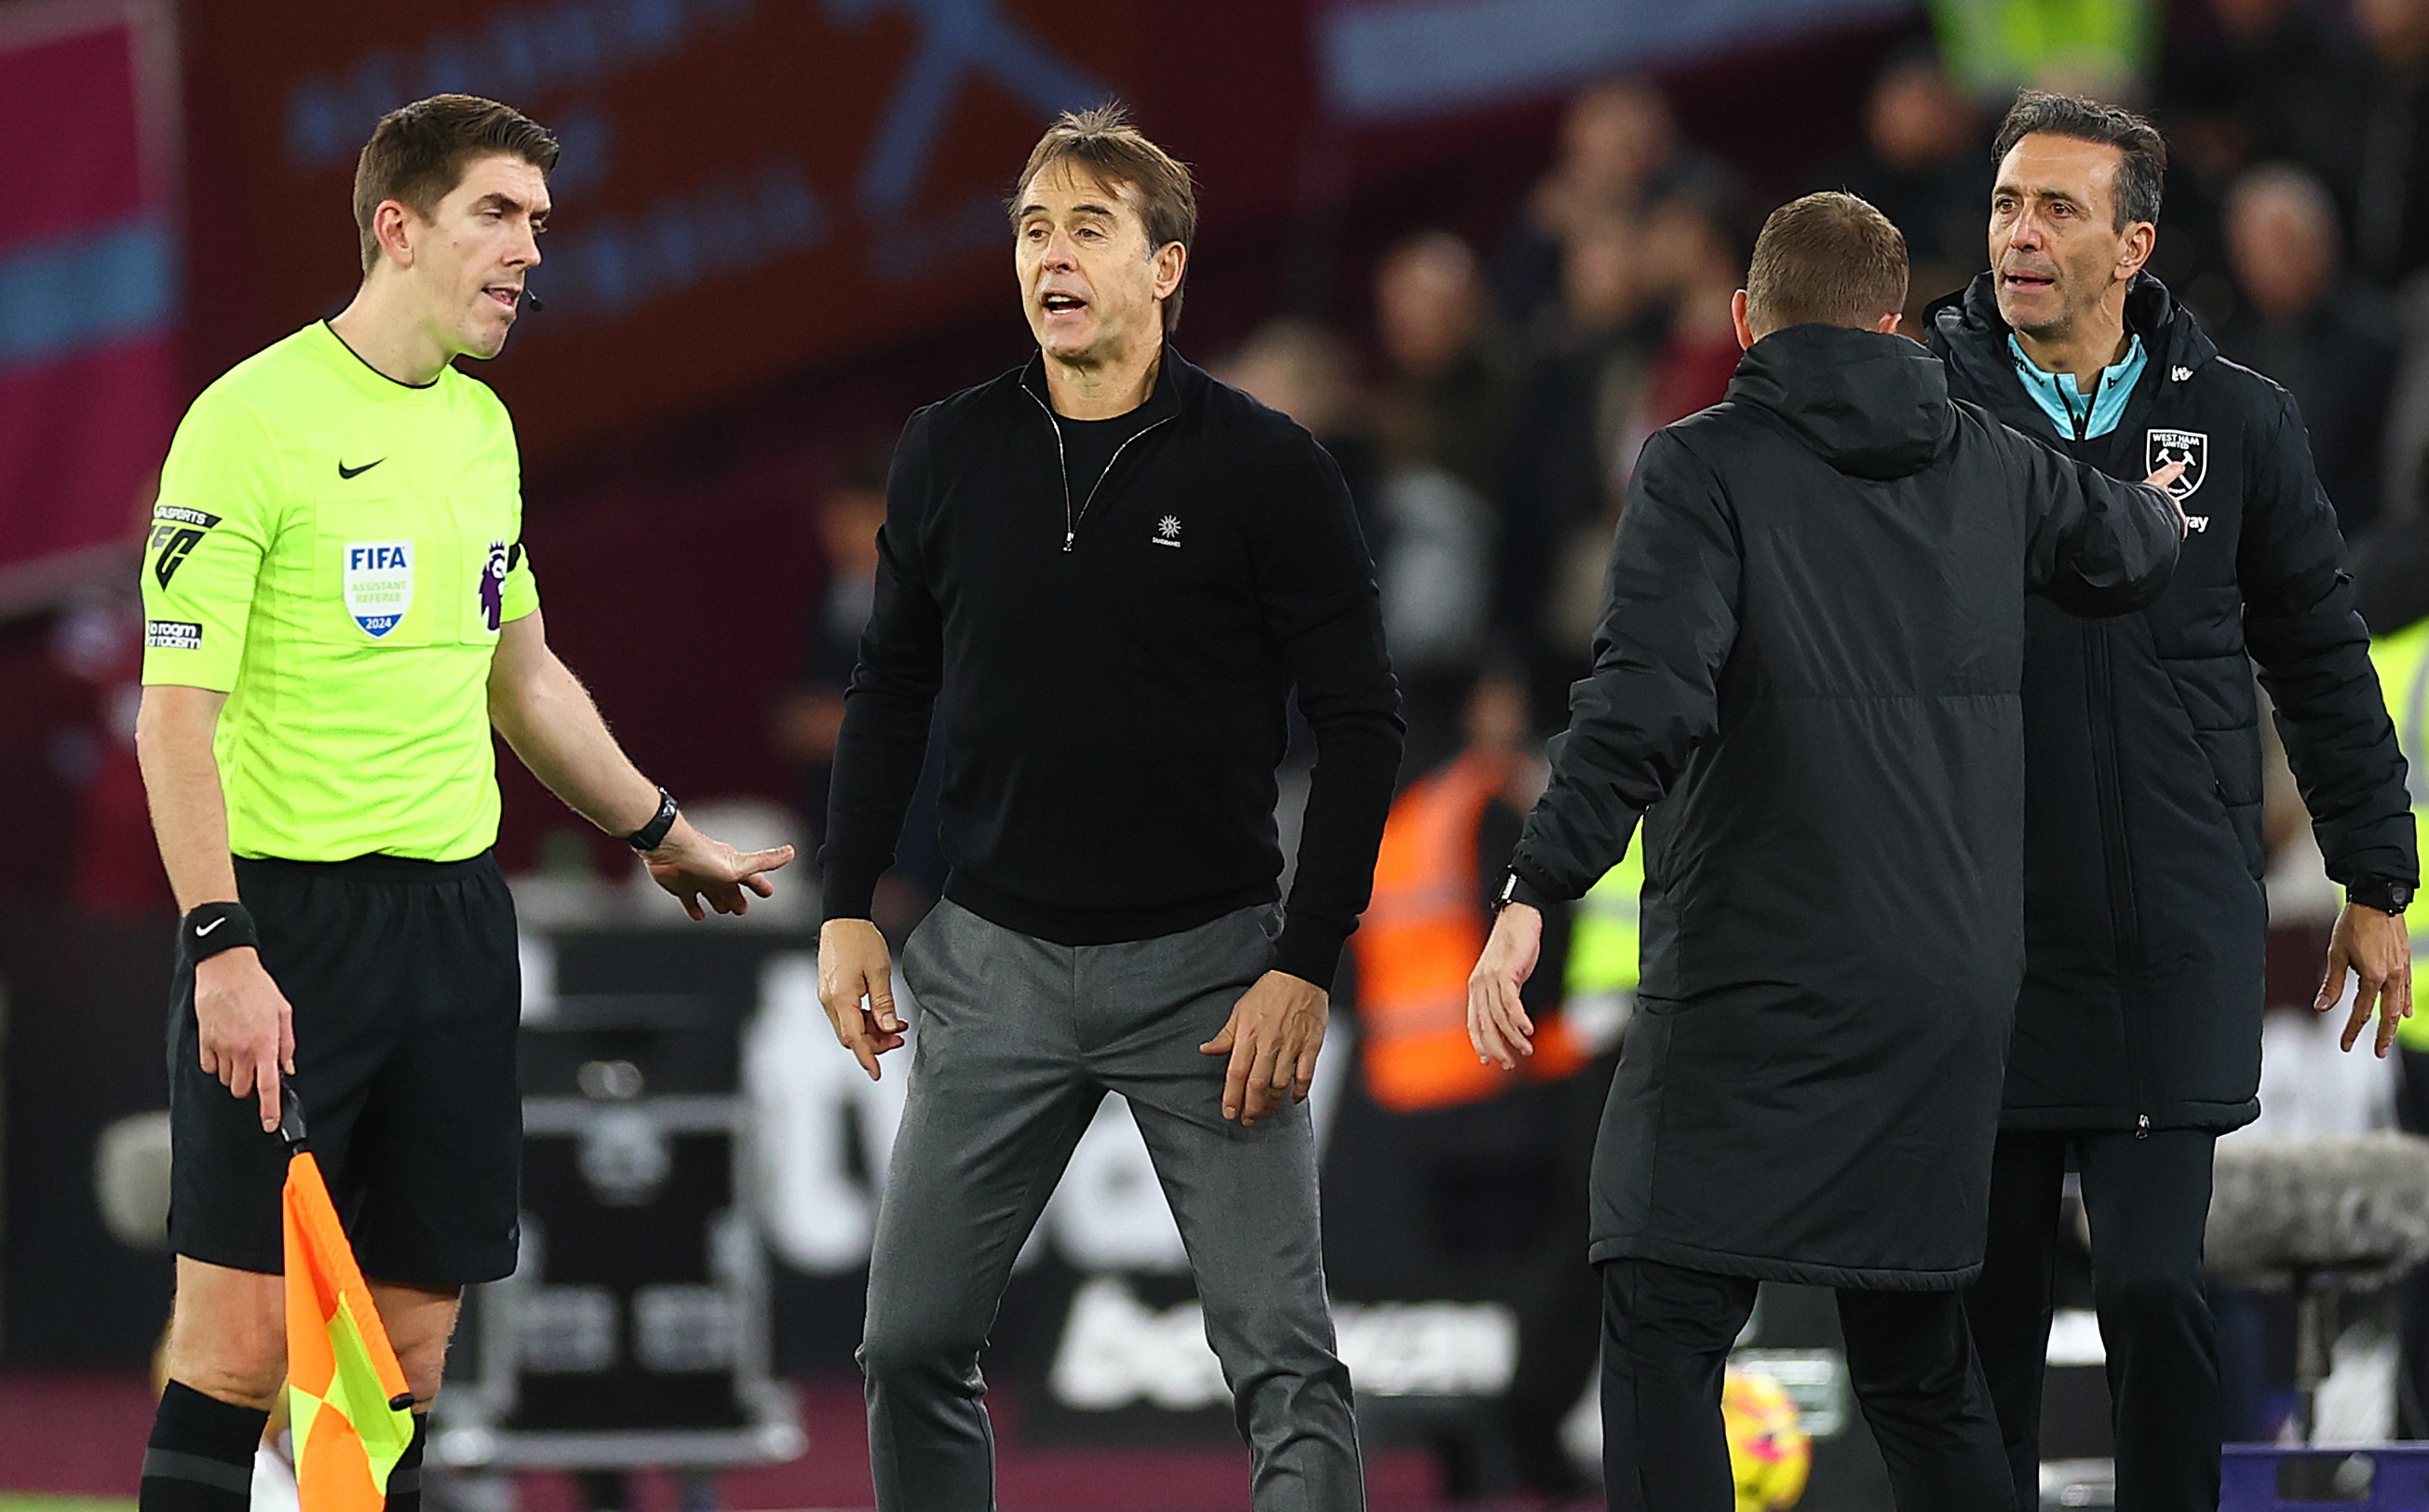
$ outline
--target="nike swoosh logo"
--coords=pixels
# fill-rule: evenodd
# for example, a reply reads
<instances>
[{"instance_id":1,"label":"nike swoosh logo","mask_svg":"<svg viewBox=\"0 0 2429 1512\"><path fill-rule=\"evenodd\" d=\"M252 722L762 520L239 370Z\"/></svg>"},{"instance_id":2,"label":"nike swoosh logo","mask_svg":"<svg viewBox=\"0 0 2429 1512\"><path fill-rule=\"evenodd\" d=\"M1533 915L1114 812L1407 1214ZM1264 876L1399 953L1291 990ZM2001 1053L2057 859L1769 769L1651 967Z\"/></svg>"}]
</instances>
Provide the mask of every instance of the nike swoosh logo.
<instances>
[{"instance_id":1,"label":"nike swoosh logo","mask_svg":"<svg viewBox=\"0 0 2429 1512\"><path fill-rule=\"evenodd\" d=\"M206 925L198 926L195 932L198 938L208 935L226 922L224 915Z\"/></svg>"},{"instance_id":2,"label":"nike swoosh logo","mask_svg":"<svg viewBox=\"0 0 2429 1512\"><path fill-rule=\"evenodd\" d=\"M359 467L349 468L340 459L338 463L338 471L341 478L350 480L381 464L386 459L383 457Z\"/></svg>"}]
</instances>

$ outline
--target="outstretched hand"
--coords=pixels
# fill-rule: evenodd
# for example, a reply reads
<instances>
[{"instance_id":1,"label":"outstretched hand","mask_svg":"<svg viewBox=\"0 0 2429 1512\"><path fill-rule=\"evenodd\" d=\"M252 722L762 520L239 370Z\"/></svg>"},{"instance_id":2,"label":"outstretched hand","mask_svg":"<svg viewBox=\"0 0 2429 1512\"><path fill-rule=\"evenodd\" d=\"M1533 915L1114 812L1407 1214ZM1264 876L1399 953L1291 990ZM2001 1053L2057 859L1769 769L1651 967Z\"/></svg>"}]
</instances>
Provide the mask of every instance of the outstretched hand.
<instances>
[{"instance_id":1,"label":"outstretched hand","mask_svg":"<svg viewBox=\"0 0 2429 1512\"><path fill-rule=\"evenodd\" d=\"M771 897L773 889L765 874L787 865L794 857L795 848L789 845L745 853L702 834L679 814L661 844L642 856L651 878L683 904L689 917L703 920L708 909L735 916L748 911L748 894Z\"/></svg>"}]
</instances>

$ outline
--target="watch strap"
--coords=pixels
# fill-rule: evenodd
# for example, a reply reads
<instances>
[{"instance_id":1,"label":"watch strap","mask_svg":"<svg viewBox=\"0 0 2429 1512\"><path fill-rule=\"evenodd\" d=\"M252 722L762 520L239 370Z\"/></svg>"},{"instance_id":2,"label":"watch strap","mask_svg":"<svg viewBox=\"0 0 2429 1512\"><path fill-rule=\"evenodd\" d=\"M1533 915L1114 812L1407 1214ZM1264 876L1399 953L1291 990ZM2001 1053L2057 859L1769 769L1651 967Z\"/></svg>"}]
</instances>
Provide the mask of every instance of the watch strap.
<instances>
[{"instance_id":1,"label":"watch strap","mask_svg":"<svg viewBox=\"0 0 2429 1512\"><path fill-rule=\"evenodd\" d=\"M1549 906L1551 900L1513 869L1507 872L1495 895L1494 904L1495 913L1513 903L1523 904L1541 911Z\"/></svg>"},{"instance_id":2,"label":"watch strap","mask_svg":"<svg viewBox=\"0 0 2429 1512\"><path fill-rule=\"evenodd\" d=\"M2364 878L2348 888L2347 896L2351 903L2393 915L2403 915L2412 899L2415 889L2411 883L2380 878Z\"/></svg>"},{"instance_id":3,"label":"watch strap","mask_svg":"<svg viewBox=\"0 0 2429 1512\"><path fill-rule=\"evenodd\" d=\"M626 837L627 842L635 851L644 853L655 849L663 843L679 811L677 801L661 786L658 789L659 806L652 820Z\"/></svg>"}]
</instances>

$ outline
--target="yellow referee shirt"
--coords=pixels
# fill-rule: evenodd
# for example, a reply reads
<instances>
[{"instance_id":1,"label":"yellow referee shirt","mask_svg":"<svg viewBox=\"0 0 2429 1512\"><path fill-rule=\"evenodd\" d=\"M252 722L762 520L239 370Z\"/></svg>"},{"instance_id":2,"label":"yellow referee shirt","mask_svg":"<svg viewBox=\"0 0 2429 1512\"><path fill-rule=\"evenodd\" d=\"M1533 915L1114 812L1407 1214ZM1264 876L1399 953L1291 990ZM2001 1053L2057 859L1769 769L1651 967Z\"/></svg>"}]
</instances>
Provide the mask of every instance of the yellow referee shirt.
<instances>
[{"instance_id":1,"label":"yellow referee shirt","mask_svg":"<svg viewBox=\"0 0 2429 1512\"><path fill-rule=\"evenodd\" d=\"M166 463L141 573L147 634L142 681L226 691L215 745L236 855L322 862L375 853L439 861L471 857L494 843L500 811L486 689L501 624L536 611L538 594L520 545L520 464L510 419L490 389L450 366L427 387L399 384L362 361L322 322L244 361L202 392L180 424Z\"/></svg>"}]
</instances>

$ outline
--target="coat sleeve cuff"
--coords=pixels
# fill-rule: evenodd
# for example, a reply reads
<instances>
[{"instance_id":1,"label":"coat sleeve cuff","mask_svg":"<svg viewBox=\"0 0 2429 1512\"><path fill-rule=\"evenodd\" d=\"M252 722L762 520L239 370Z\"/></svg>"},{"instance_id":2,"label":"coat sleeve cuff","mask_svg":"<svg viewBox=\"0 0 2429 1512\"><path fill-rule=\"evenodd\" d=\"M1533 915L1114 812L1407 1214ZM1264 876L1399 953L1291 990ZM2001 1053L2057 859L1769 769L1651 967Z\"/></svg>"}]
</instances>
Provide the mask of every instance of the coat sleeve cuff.
<instances>
[{"instance_id":1,"label":"coat sleeve cuff","mask_svg":"<svg viewBox=\"0 0 2429 1512\"><path fill-rule=\"evenodd\" d=\"M1303 979L1330 993L1348 931L1325 921L1289 916L1276 949L1272 969Z\"/></svg>"}]
</instances>

